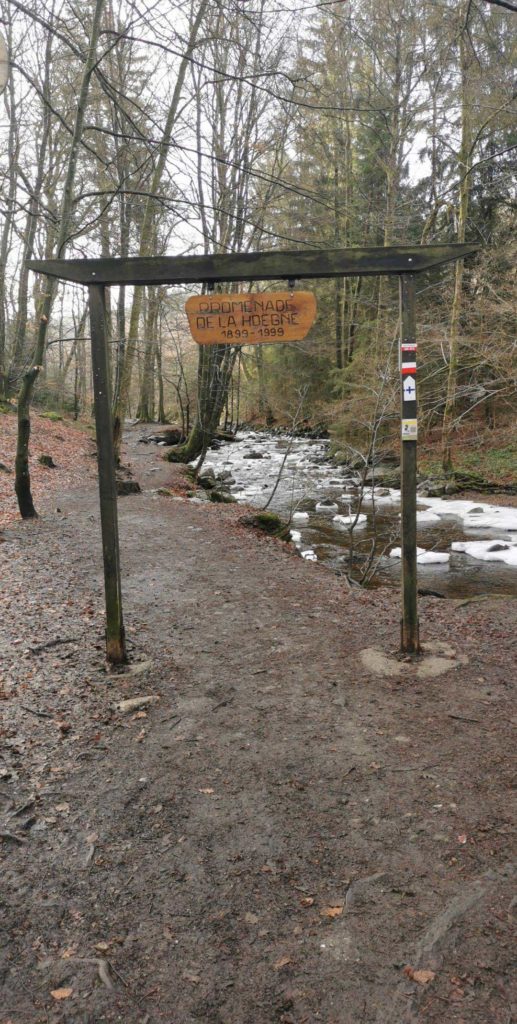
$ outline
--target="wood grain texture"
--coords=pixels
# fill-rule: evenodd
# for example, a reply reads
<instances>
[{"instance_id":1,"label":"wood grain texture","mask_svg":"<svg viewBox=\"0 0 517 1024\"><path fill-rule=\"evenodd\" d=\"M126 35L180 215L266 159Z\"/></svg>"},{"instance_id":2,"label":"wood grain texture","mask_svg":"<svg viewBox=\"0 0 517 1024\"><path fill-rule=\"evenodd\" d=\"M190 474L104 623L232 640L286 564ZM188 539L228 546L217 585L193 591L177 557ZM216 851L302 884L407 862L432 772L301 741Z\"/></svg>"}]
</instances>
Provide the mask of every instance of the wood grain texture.
<instances>
[{"instance_id":1,"label":"wood grain texture","mask_svg":"<svg viewBox=\"0 0 517 1024\"><path fill-rule=\"evenodd\" d=\"M145 257L28 261L27 266L33 271L84 284L116 284L137 285L170 283L180 285L190 283L314 279L347 276L371 276L407 273L418 273L477 252L481 246L471 243L422 246L406 246L308 250L292 250L218 255Z\"/></svg>"},{"instance_id":2,"label":"wood grain texture","mask_svg":"<svg viewBox=\"0 0 517 1024\"><path fill-rule=\"evenodd\" d=\"M417 440L403 439L401 445L401 535L402 557L402 596L401 651L405 654L418 654L420 649L418 611L417 580L417 520L416 516L417 494ZM413 275L403 275L400 279L400 287L401 343L416 343L416 311L415 280ZM410 402L405 401L403 386L404 378L401 374L401 387L400 396L402 421L405 416L417 417L416 391L414 401Z\"/></svg>"},{"instance_id":3,"label":"wood grain texture","mask_svg":"<svg viewBox=\"0 0 517 1024\"><path fill-rule=\"evenodd\" d=\"M105 290L100 284L89 287L89 294L94 402L96 428L100 510L104 572L106 619L106 658L112 664L122 664L126 661L125 636L123 620L115 463L113 443L113 428L110 403L110 392L106 321Z\"/></svg>"},{"instance_id":4,"label":"wood grain texture","mask_svg":"<svg viewBox=\"0 0 517 1024\"><path fill-rule=\"evenodd\" d=\"M192 336L198 344L227 344L236 345L265 344L300 341L306 336L315 319L316 313L316 298L311 292L293 291L274 291L261 293L222 294L216 293L190 297L185 306Z\"/></svg>"}]
</instances>

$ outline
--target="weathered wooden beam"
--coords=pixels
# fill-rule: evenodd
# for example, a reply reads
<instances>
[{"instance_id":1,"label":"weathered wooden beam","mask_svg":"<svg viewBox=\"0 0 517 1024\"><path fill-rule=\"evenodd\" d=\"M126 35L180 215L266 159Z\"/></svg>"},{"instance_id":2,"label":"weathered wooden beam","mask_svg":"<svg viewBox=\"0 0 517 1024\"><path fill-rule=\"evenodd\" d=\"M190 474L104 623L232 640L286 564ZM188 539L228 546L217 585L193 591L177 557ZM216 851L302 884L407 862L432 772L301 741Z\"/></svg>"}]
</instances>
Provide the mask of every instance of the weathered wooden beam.
<instances>
[{"instance_id":1,"label":"weathered wooden beam","mask_svg":"<svg viewBox=\"0 0 517 1024\"><path fill-rule=\"evenodd\" d=\"M142 257L28 261L27 266L33 271L79 283L116 285L185 284L209 282L288 280L350 276L372 276L407 273L418 273L475 253L480 247L474 244L447 244L424 246L406 246L261 252L238 254L206 255L183 257Z\"/></svg>"},{"instance_id":2,"label":"weathered wooden beam","mask_svg":"<svg viewBox=\"0 0 517 1024\"><path fill-rule=\"evenodd\" d=\"M416 514L417 492L417 432L416 367L417 363L415 297L415 279L411 273L400 277L400 301L401 323L400 352L401 387L401 537L402 587L401 651L406 654L418 654L420 649L417 598L417 519Z\"/></svg>"},{"instance_id":3,"label":"weathered wooden beam","mask_svg":"<svg viewBox=\"0 0 517 1024\"><path fill-rule=\"evenodd\" d=\"M109 663L122 664L127 660L125 645L122 606L116 482L108 365L105 296L104 285L89 285L92 362L98 465L98 472L105 589L106 619L106 656Z\"/></svg>"}]
</instances>

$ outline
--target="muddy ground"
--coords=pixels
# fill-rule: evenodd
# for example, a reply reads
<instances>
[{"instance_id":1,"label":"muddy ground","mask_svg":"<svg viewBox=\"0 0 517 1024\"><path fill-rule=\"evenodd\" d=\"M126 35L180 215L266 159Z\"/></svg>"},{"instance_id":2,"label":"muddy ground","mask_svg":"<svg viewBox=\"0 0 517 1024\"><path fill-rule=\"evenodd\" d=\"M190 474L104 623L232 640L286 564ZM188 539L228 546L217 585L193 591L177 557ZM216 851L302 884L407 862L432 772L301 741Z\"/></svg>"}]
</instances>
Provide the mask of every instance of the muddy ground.
<instances>
[{"instance_id":1,"label":"muddy ground","mask_svg":"<svg viewBox=\"0 0 517 1024\"><path fill-rule=\"evenodd\" d=\"M161 450L139 445L132 434L127 454L144 493L119 500L125 611L131 663L124 673L106 673L103 657L103 598L97 493L85 466L84 485L66 493L35 522L10 524L1 545L2 739L0 765L1 953L0 1024L94 1024L110 1020L133 1024L410 1024L509 1024L513 1017L510 978L513 897L511 867L511 689L516 667L516 600L420 601L423 640L449 642L447 672L426 678L417 665L386 662L363 649L397 650L400 606L393 591L351 592L343 580L297 556L291 548L241 525L242 510L158 495L156 489L177 480L178 470L161 461ZM116 709L119 701L143 695L158 699L130 713Z\"/></svg>"}]
</instances>

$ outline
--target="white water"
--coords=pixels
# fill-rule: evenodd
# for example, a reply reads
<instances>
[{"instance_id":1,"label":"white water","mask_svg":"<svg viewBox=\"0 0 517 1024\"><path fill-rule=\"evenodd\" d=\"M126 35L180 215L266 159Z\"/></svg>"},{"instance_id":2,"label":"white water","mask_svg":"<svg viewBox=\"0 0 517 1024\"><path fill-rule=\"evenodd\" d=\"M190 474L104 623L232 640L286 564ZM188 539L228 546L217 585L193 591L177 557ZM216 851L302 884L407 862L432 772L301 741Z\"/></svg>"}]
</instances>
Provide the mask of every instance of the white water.
<instances>
[{"instance_id":1,"label":"white water","mask_svg":"<svg viewBox=\"0 0 517 1024\"><path fill-rule=\"evenodd\" d=\"M275 489L269 508L293 522L292 539L304 559L323 562L337 569L347 568L351 534L358 566L368 556L374 538L380 559L377 582L399 582L400 562L395 553L400 543L400 491L382 488L381 479L374 488L367 486L360 501L357 486L359 476L328 461L328 442L273 437L265 433L248 432L241 435L238 441L209 452L204 465L212 467L216 474L231 472L234 481L229 488L239 502L263 509ZM419 584L452 596L486 592L517 593L517 510L487 503L443 498L418 498L417 521L419 544ZM262 458L245 458L257 452Z\"/></svg>"}]
</instances>

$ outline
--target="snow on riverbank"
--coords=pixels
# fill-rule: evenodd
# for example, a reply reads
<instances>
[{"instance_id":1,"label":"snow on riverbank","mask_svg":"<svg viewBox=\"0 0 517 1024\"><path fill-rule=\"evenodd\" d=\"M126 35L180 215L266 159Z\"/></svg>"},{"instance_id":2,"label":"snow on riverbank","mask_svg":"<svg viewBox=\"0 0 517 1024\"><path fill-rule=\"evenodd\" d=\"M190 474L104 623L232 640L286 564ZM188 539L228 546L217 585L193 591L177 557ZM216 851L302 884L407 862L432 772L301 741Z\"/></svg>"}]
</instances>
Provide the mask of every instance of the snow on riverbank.
<instances>
[{"instance_id":1,"label":"snow on riverbank","mask_svg":"<svg viewBox=\"0 0 517 1024\"><path fill-rule=\"evenodd\" d=\"M491 541L453 542L451 545L452 550L466 554L476 559L484 561L497 561L502 562L508 565L517 567L517 543L507 543L493 540Z\"/></svg>"},{"instance_id":2,"label":"snow on riverbank","mask_svg":"<svg viewBox=\"0 0 517 1024\"><path fill-rule=\"evenodd\" d=\"M450 560L450 554L445 552L429 551L417 547L417 564L447 564ZM390 558L402 558L402 550L399 546L390 550Z\"/></svg>"},{"instance_id":3,"label":"snow on riverbank","mask_svg":"<svg viewBox=\"0 0 517 1024\"><path fill-rule=\"evenodd\" d=\"M418 495L418 503L424 505L439 517L446 516L453 516L459 518L466 529L493 529L510 532L517 532L517 509L509 507L476 503L472 501L435 498L422 498Z\"/></svg>"}]
</instances>

